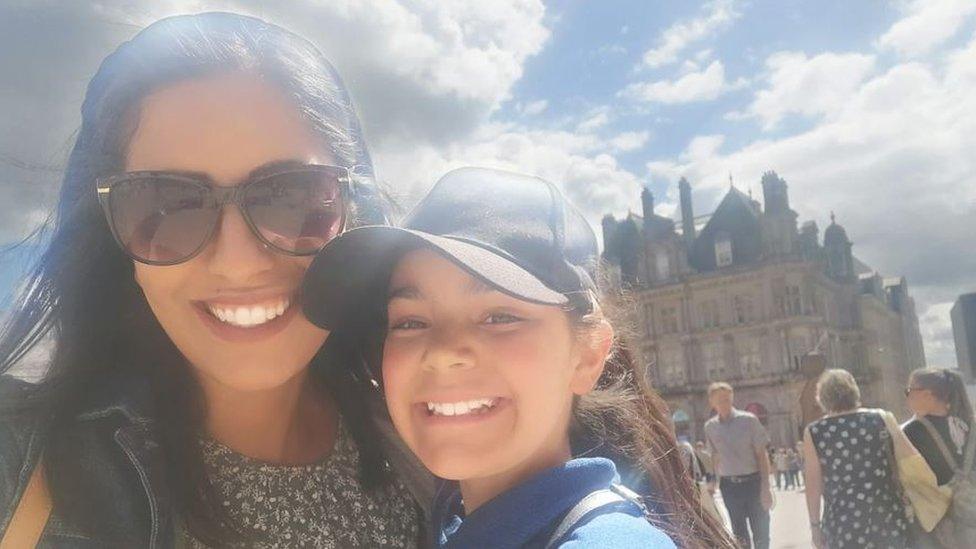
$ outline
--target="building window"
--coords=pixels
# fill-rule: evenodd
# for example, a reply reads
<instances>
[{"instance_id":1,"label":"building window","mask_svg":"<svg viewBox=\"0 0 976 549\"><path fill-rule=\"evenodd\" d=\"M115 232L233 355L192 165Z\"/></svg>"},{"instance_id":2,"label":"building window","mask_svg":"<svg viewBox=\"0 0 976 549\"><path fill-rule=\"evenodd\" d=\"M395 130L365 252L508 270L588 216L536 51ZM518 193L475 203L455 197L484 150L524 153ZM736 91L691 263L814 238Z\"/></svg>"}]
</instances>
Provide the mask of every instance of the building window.
<instances>
[{"instance_id":1,"label":"building window","mask_svg":"<svg viewBox=\"0 0 976 549\"><path fill-rule=\"evenodd\" d=\"M677 309L674 307L665 307L660 310L660 330L662 334L672 334L678 332L678 328Z\"/></svg>"},{"instance_id":2,"label":"building window","mask_svg":"<svg viewBox=\"0 0 976 549\"><path fill-rule=\"evenodd\" d=\"M720 326L720 313L718 303L716 300L708 300L700 303L699 308L700 326L704 329L715 328Z\"/></svg>"},{"instance_id":3,"label":"building window","mask_svg":"<svg viewBox=\"0 0 976 549\"><path fill-rule=\"evenodd\" d=\"M704 343L702 349L704 365L710 380L715 381L725 380L726 375L726 371L723 353L723 346L721 341L710 342Z\"/></svg>"},{"instance_id":4,"label":"building window","mask_svg":"<svg viewBox=\"0 0 976 549\"><path fill-rule=\"evenodd\" d=\"M785 314L792 316L798 316L803 314L802 307L802 300L799 286L795 285L787 285L785 289Z\"/></svg>"},{"instance_id":5,"label":"building window","mask_svg":"<svg viewBox=\"0 0 976 549\"><path fill-rule=\"evenodd\" d=\"M740 369L744 377L750 377L758 375L761 371L761 348L759 339L754 337L745 336L738 338L737 342L738 346L737 352L739 360Z\"/></svg>"},{"instance_id":6,"label":"building window","mask_svg":"<svg viewBox=\"0 0 976 549\"><path fill-rule=\"evenodd\" d=\"M653 305L650 303L644 303L643 308L644 326L645 334L648 336L654 336L653 325L654 321L653 310Z\"/></svg>"},{"instance_id":7,"label":"building window","mask_svg":"<svg viewBox=\"0 0 976 549\"><path fill-rule=\"evenodd\" d=\"M806 339L802 337L791 337L789 340L790 361L791 370L799 370L802 365L802 360L809 350L807 344Z\"/></svg>"},{"instance_id":8,"label":"building window","mask_svg":"<svg viewBox=\"0 0 976 549\"><path fill-rule=\"evenodd\" d=\"M655 255L655 264L657 280L662 281L666 280L671 277L670 266L670 260L666 250L658 250Z\"/></svg>"},{"instance_id":9,"label":"building window","mask_svg":"<svg viewBox=\"0 0 976 549\"><path fill-rule=\"evenodd\" d=\"M669 349L662 352L660 355L662 362L660 368L661 374L665 384L673 386L683 384L686 380L685 369L682 354L680 349Z\"/></svg>"},{"instance_id":10,"label":"building window","mask_svg":"<svg viewBox=\"0 0 976 549\"><path fill-rule=\"evenodd\" d=\"M752 322L755 320L753 301L751 296L743 295L738 295L733 298L733 312L736 324L744 324Z\"/></svg>"},{"instance_id":11,"label":"building window","mask_svg":"<svg viewBox=\"0 0 976 549\"><path fill-rule=\"evenodd\" d=\"M729 233L721 232L716 235L715 242L715 251L716 265L719 267L730 266L733 262L733 254L732 243Z\"/></svg>"}]
</instances>

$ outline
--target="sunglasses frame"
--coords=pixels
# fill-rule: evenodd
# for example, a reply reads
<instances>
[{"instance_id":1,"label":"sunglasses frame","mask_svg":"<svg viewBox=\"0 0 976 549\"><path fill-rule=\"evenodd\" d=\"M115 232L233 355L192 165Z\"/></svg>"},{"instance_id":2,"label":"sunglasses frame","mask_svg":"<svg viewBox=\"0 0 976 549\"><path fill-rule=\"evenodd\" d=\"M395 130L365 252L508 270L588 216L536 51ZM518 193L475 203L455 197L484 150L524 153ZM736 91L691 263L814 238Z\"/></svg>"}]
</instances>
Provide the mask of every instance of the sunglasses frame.
<instances>
[{"instance_id":1,"label":"sunglasses frame","mask_svg":"<svg viewBox=\"0 0 976 549\"><path fill-rule=\"evenodd\" d=\"M337 172L338 193L341 211L337 236L345 231L348 218L348 202L351 196L352 174L347 167L318 164L305 164L284 168L264 174L234 186L220 186L215 184L209 178L162 170L147 170L126 172L96 179L96 194L114 239L126 255L135 261L154 266L171 266L187 262L201 253L213 239L217 231L223 207L231 204L236 206L251 232L262 245L279 253L295 257L316 255L321 248L310 252L300 253L280 248L265 238L243 205L243 200L250 188L271 178L291 173L318 172ZM111 193L114 188L126 182L165 175L168 180L185 182L204 190L217 213L200 245L185 257L174 261L155 261L139 257L132 253L122 241L116 226L111 204Z\"/></svg>"}]
</instances>

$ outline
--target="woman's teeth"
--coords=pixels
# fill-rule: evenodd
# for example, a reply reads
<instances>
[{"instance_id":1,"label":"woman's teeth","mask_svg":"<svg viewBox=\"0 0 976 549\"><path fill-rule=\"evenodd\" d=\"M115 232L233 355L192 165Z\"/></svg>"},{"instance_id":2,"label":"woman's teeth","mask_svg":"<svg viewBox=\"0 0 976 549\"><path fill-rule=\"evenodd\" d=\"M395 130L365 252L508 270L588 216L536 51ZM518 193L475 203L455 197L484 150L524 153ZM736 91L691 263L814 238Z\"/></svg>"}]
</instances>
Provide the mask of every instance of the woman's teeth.
<instances>
[{"instance_id":1,"label":"woman's teeth","mask_svg":"<svg viewBox=\"0 0 976 549\"><path fill-rule=\"evenodd\" d=\"M480 399L450 403L438 403L430 402L426 403L428 411L431 415L452 416L483 413L492 408L497 404L498 398L484 398Z\"/></svg>"},{"instance_id":2,"label":"woman's teeth","mask_svg":"<svg viewBox=\"0 0 976 549\"><path fill-rule=\"evenodd\" d=\"M210 313L221 321L239 327L253 327L263 324L280 316L287 310L290 304L290 299L282 299L277 302L267 303L262 305L229 307L207 304L207 308Z\"/></svg>"}]
</instances>

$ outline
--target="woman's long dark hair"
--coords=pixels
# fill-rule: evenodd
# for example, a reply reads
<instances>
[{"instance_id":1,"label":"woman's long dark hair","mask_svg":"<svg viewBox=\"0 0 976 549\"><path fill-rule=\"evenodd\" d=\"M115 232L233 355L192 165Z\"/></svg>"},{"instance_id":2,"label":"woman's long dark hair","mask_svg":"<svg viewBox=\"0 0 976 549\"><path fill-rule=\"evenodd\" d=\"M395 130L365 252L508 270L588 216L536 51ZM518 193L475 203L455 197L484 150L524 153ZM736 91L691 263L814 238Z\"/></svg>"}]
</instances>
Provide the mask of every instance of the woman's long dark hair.
<instances>
[{"instance_id":1,"label":"woman's long dark hair","mask_svg":"<svg viewBox=\"0 0 976 549\"><path fill-rule=\"evenodd\" d=\"M372 175L372 165L352 103L335 69L311 43L279 27L251 17L223 12L165 18L147 27L105 59L89 83L82 108L82 124L67 164L56 212L44 232L49 241L15 303L13 313L0 334L0 373L6 372L49 336L54 345L49 367L30 398L2 405L39 411L48 423L43 459L57 510L70 521L103 533L118 530L98 512L112 495L103 487L87 485L73 423L106 389L123 392L131 385L148 387L146 407L162 447L166 483L177 514L201 541L217 544L235 534L213 497L196 441L205 403L186 362L156 320L133 276L133 265L114 242L96 200L95 178L122 171L127 147L141 100L154 90L171 83L224 71L244 71L281 88L332 152L336 162L367 178ZM382 482L381 457L363 413L349 412L360 404L333 388L345 421L361 450L366 484ZM354 224L385 222L387 203L374 184L356 184L350 214ZM340 385L345 368L326 368L329 360L340 360L327 344L313 360L312 370Z\"/></svg>"},{"instance_id":2,"label":"woman's long dark hair","mask_svg":"<svg viewBox=\"0 0 976 549\"><path fill-rule=\"evenodd\" d=\"M964 381L961 375L956 371L948 369L932 368L915 369L910 375L910 385L924 389L929 390L935 398L948 405L949 415L959 418L971 429L974 423L973 410L967 394Z\"/></svg>"}]
</instances>

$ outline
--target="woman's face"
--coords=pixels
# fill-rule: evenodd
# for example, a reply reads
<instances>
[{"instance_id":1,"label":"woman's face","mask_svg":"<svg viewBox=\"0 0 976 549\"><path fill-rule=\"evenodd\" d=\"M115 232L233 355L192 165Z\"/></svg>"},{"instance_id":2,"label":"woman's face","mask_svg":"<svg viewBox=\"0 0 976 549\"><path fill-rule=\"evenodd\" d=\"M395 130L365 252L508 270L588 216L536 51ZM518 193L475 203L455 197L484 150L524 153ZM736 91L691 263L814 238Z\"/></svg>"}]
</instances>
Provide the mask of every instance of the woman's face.
<instances>
[{"instance_id":1,"label":"woman's face","mask_svg":"<svg viewBox=\"0 0 976 549\"><path fill-rule=\"evenodd\" d=\"M314 326L303 315L295 293L311 258L287 256L264 247L249 230L236 205L223 209L215 236L202 253L182 264L160 267L135 262L135 276L160 324L204 381L215 382L239 390L259 390L278 386L302 372L325 340L328 333ZM127 154L125 170L179 170L206 174L219 186L234 186L245 180L254 169L279 160L323 164L335 163L329 150L300 117L297 109L275 88L252 75L229 73L181 82L160 89L144 98ZM232 310L238 315L247 308L252 323L261 318L257 324L242 328L220 320L216 314Z\"/></svg>"},{"instance_id":2,"label":"woman's face","mask_svg":"<svg viewBox=\"0 0 976 549\"><path fill-rule=\"evenodd\" d=\"M415 250L404 256L391 277L388 311L388 331L384 347L382 372L387 403L394 424L405 441L431 471L442 478L462 480L530 472L565 461L569 452L568 432L573 396L590 391L602 370L606 347L599 357L575 335L568 314L559 308L528 303L495 291L431 250Z\"/></svg>"}]
</instances>

